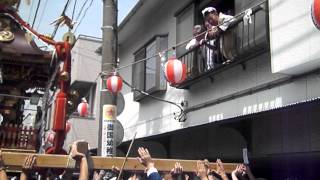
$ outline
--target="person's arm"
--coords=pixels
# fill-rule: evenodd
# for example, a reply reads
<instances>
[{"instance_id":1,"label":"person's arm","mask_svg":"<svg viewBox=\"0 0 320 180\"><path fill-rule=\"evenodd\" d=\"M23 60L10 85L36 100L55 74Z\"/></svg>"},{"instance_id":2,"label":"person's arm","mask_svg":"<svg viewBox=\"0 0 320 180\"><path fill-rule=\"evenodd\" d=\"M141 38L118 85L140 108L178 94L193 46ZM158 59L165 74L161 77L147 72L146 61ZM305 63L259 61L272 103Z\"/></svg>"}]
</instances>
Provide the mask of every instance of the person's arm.
<instances>
[{"instance_id":1,"label":"person's arm","mask_svg":"<svg viewBox=\"0 0 320 180\"><path fill-rule=\"evenodd\" d=\"M1 179L6 180L8 179L5 169L6 169L4 164L2 156L2 152L0 148L0 179L3 180Z\"/></svg>"},{"instance_id":2,"label":"person's arm","mask_svg":"<svg viewBox=\"0 0 320 180\"><path fill-rule=\"evenodd\" d=\"M222 180L228 180L228 178L226 174L225 169L224 169L222 161L219 159L218 158L216 162L217 164L217 173L221 176Z\"/></svg>"},{"instance_id":3,"label":"person's arm","mask_svg":"<svg viewBox=\"0 0 320 180\"><path fill-rule=\"evenodd\" d=\"M242 175L242 171L240 165L237 165L236 169L233 171L232 170L231 177L232 175L232 180L239 180L238 177L238 175Z\"/></svg>"},{"instance_id":4,"label":"person's arm","mask_svg":"<svg viewBox=\"0 0 320 180\"><path fill-rule=\"evenodd\" d=\"M234 16L227 15L222 13L220 13L219 16L219 18L222 23L219 27L220 32L223 32L227 30L232 22L232 21L236 20L234 18Z\"/></svg>"},{"instance_id":5,"label":"person's arm","mask_svg":"<svg viewBox=\"0 0 320 180\"><path fill-rule=\"evenodd\" d=\"M183 180L183 168L179 162L176 162L174 167L171 171L171 173L172 177L176 180Z\"/></svg>"},{"instance_id":6,"label":"person's arm","mask_svg":"<svg viewBox=\"0 0 320 180\"><path fill-rule=\"evenodd\" d=\"M144 166L146 167L147 176L148 180L161 180L161 176L160 175L155 167L155 165L150 154L147 149L140 147L139 146L138 151L139 157L137 158L139 162L140 163Z\"/></svg>"},{"instance_id":7,"label":"person's arm","mask_svg":"<svg viewBox=\"0 0 320 180\"><path fill-rule=\"evenodd\" d=\"M208 33L207 38L210 39L214 39L218 37L219 37L220 33L221 33L221 29L216 26L213 26L212 28L208 30Z\"/></svg>"},{"instance_id":8,"label":"person's arm","mask_svg":"<svg viewBox=\"0 0 320 180\"><path fill-rule=\"evenodd\" d=\"M88 180L89 178L89 171L88 162L86 156L84 156L81 158L80 167L80 171L79 180Z\"/></svg>"},{"instance_id":9,"label":"person's arm","mask_svg":"<svg viewBox=\"0 0 320 180\"><path fill-rule=\"evenodd\" d=\"M209 180L208 177L208 167L205 163L205 161L197 161L197 165L196 168L197 166L196 172L197 176L202 180Z\"/></svg>"},{"instance_id":10,"label":"person's arm","mask_svg":"<svg viewBox=\"0 0 320 180\"><path fill-rule=\"evenodd\" d=\"M102 179L105 174L105 170L100 170L99 173L96 171L94 173L94 178L92 179L97 180L102 180Z\"/></svg>"},{"instance_id":11,"label":"person's arm","mask_svg":"<svg viewBox=\"0 0 320 180\"><path fill-rule=\"evenodd\" d=\"M34 155L31 155L27 156L22 167L22 171L20 175L20 180L27 180L30 175L31 172L34 168L34 166L36 162L36 156Z\"/></svg>"},{"instance_id":12,"label":"person's arm","mask_svg":"<svg viewBox=\"0 0 320 180\"><path fill-rule=\"evenodd\" d=\"M245 168L245 172L248 176L249 180L255 180L255 178L252 172L251 171L250 167L248 165L244 165Z\"/></svg>"},{"instance_id":13,"label":"person's arm","mask_svg":"<svg viewBox=\"0 0 320 180\"><path fill-rule=\"evenodd\" d=\"M77 141L72 144L70 153L73 159L78 160L80 160L80 171L79 180L88 180L89 178L89 171L88 162L86 156L87 155L81 152L78 152L78 145L79 141L78 143ZM87 146L86 149L82 149L87 152L88 148Z\"/></svg>"}]
</instances>

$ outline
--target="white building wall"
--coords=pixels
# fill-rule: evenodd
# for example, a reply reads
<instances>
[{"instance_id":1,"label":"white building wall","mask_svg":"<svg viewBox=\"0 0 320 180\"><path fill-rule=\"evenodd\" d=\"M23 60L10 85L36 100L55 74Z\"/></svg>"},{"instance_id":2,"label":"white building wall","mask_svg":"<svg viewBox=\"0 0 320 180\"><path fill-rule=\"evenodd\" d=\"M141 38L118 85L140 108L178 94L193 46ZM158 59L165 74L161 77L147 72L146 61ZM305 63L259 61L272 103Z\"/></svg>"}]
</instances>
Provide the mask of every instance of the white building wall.
<instances>
[{"instance_id":1,"label":"white building wall","mask_svg":"<svg viewBox=\"0 0 320 180\"><path fill-rule=\"evenodd\" d=\"M125 98L125 108L122 114L118 118L122 123L125 129L125 136L124 141L130 140L137 131L137 138L155 135L175 130L227 119L239 116L263 111L284 106L290 104L315 98L320 96L320 79L318 74L311 74L301 78L273 87L267 88L261 91L219 103L194 111L188 113L186 122L179 122L174 119L173 113L180 110L176 107L166 103L157 101L147 97L140 102L134 102L131 89L124 85L122 92ZM264 84L289 78L291 76L280 74L272 74L270 53L264 53L246 62L246 69L245 70L239 65L222 72L213 76L213 82L208 79L203 79L186 90L177 89L168 85L166 94L156 96L178 103L183 100L187 100L190 107L194 106L242 91L257 87ZM138 19L133 18L128 22L136 28L125 27L120 31L119 38L123 38L127 36L120 45L120 66L134 62L134 53L154 36L160 34L168 34L168 47L172 47L177 43L176 39L176 20L174 16L175 12L188 2L181 0L175 1L167 1L154 8L148 0L143 6L151 7L150 13L143 16L137 12ZM92 146L96 148L98 137L98 122L99 108L95 108L95 120L87 120L87 121L75 119L72 121L76 124L74 130L79 132L88 133L84 139L93 139ZM91 81L97 77L93 74L100 72L100 64L94 64L95 70L87 69L88 75L78 77ZM132 66L120 70L120 74L127 82L132 83ZM99 107L100 91L100 82L98 81L95 100L95 107ZM85 127L91 125L94 121L96 130L91 130ZM84 45L92 51L96 50L90 45ZM82 138L75 138L72 131L70 140ZM87 64L81 67L93 68L93 66ZM80 71L76 68L73 73L78 74ZM192 31L192 27L189 28L185 31ZM81 62L76 60L74 63ZM186 40L191 37L185 37ZM129 36L125 35L130 32ZM76 54L74 57L79 58Z\"/></svg>"},{"instance_id":2,"label":"white building wall","mask_svg":"<svg viewBox=\"0 0 320 180\"><path fill-rule=\"evenodd\" d=\"M178 108L172 105L154 100L147 97L139 103L133 101L133 95L128 88L124 88L123 92L126 104L124 112L118 118L122 123L125 129L125 141L130 139L137 130L137 138L154 135L179 129L231 118L242 115L263 111L314 98L320 96L320 80L317 75L310 75L301 79L290 82L255 93L223 102L188 113L186 122L178 123L173 117L173 112L178 112ZM159 95L159 97L178 103L186 99L189 103L189 107L197 105L207 101L217 99L244 90L256 87L260 85L287 78L290 76L279 74L272 74L271 65L270 53L266 53L246 62L246 71L240 65L213 76L213 84L209 79L203 80L191 86L190 89L184 90L173 88L169 86L165 95ZM176 20L173 15L184 4L181 0L168 3L164 3L154 11L152 11L152 15L139 20L145 25L137 30L131 29L132 33L131 37L125 40L120 46L120 66L133 62L134 58L133 53L141 47L156 34L169 34L169 48L176 44ZM121 69L120 73L126 81L131 82L132 67ZM139 23L133 17L132 22ZM187 31L192 29L185 29Z\"/></svg>"},{"instance_id":3,"label":"white building wall","mask_svg":"<svg viewBox=\"0 0 320 180\"><path fill-rule=\"evenodd\" d=\"M97 77L101 70L101 56L100 56L95 52L101 45L101 40L95 38L93 39L79 36L71 52L72 52L72 60L71 64L72 68L71 73L71 84L75 82L76 81L91 82L95 83L95 81Z\"/></svg>"}]
</instances>

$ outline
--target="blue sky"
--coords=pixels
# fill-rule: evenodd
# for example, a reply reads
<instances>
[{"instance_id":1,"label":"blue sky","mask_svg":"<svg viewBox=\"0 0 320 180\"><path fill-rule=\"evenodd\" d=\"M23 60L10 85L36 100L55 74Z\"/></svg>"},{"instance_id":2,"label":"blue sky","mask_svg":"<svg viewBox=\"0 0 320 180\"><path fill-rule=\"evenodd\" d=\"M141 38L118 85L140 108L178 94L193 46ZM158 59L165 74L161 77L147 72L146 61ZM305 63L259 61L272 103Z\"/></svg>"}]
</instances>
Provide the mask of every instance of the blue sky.
<instances>
[{"instance_id":1,"label":"blue sky","mask_svg":"<svg viewBox=\"0 0 320 180\"><path fill-rule=\"evenodd\" d=\"M36 21L34 26L40 33L45 34L51 34L55 26L49 24L52 22L57 18L58 18L62 11L67 0L41 0L41 3ZM93 0L93 4L88 10L85 17L77 30L76 35L81 34L89 35L97 37L101 37L102 15L102 0ZM38 0L32 0L33 4L27 6L23 0L19 12L23 19L31 24L34 18L36 7ZM139 0L118 0L118 7L119 11L118 18L118 22L120 23L126 15L127 15L137 2ZM81 7L86 0L70 0L71 2L66 13L70 17L72 16L73 6L75 1L77 2L75 12L75 18L76 18ZM59 40L62 36L68 29L60 27L55 39ZM83 13L90 3L91 0L88 0L87 4L82 12Z\"/></svg>"}]
</instances>

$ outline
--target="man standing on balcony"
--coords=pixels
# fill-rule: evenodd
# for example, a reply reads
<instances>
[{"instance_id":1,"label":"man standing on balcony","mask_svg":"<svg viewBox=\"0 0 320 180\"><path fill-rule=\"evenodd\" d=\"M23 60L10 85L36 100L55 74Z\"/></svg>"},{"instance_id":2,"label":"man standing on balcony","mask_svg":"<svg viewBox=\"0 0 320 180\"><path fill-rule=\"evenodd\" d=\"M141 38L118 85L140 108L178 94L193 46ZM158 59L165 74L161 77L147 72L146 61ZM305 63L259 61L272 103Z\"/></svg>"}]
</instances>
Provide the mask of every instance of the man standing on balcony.
<instances>
[{"instance_id":1,"label":"man standing on balcony","mask_svg":"<svg viewBox=\"0 0 320 180\"><path fill-rule=\"evenodd\" d=\"M188 51L197 47L204 44L204 46L202 46L197 49L196 50L196 54L197 52L199 62L196 63L199 72L203 72L207 70L211 69L210 65L205 63L208 62L212 62L213 52L214 47L212 45L210 42L205 42L204 39L205 35L204 33L205 29L200 25L195 25L193 29L193 34L194 38L186 45L186 50L188 50Z\"/></svg>"},{"instance_id":2,"label":"man standing on balcony","mask_svg":"<svg viewBox=\"0 0 320 180\"><path fill-rule=\"evenodd\" d=\"M229 60L224 60L224 59L220 54L220 56L217 54L221 52L222 45L222 41L216 41L217 40L219 39L221 32L222 32L226 31L233 20L235 18L232 16L223 14L222 12L218 13L216 9L213 7L208 7L204 9L203 8L202 13L204 20L205 26L208 32L207 33L205 38L207 39L211 39L216 42L214 42L215 49L216 49L215 53L216 55L212 58L208 58L208 61L214 59L215 63L220 64L224 64L232 62ZM207 62L208 65L212 66L214 62Z\"/></svg>"}]
</instances>

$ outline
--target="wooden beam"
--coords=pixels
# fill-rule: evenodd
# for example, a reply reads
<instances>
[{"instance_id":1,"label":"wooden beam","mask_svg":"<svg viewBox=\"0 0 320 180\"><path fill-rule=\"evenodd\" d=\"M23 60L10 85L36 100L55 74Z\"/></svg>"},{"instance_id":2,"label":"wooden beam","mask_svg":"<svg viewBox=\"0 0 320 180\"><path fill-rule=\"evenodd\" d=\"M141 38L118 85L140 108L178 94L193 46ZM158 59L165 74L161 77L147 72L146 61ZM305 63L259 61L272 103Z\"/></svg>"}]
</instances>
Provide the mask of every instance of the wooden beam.
<instances>
[{"instance_id":1,"label":"wooden beam","mask_svg":"<svg viewBox=\"0 0 320 180\"><path fill-rule=\"evenodd\" d=\"M56 155L36 154L37 158L36 163L36 167L41 168L67 168L68 156L66 155ZM175 162L180 162L183 167L185 172L194 172L196 168L196 160L189 160L167 159L154 159L156 167L159 171L170 171L174 166ZM92 156L92 161L91 165L92 169L111 169L113 165L118 167L122 167L121 166L125 158L121 157L106 157ZM32 155L28 153L2 152L3 159L5 165L9 167L9 169L16 169L20 169L27 155ZM129 158L123 170L144 170L145 168L139 164L136 158ZM234 163L223 163L226 173L231 173L235 169L238 164ZM216 163L210 163L210 169L216 169Z\"/></svg>"}]
</instances>

